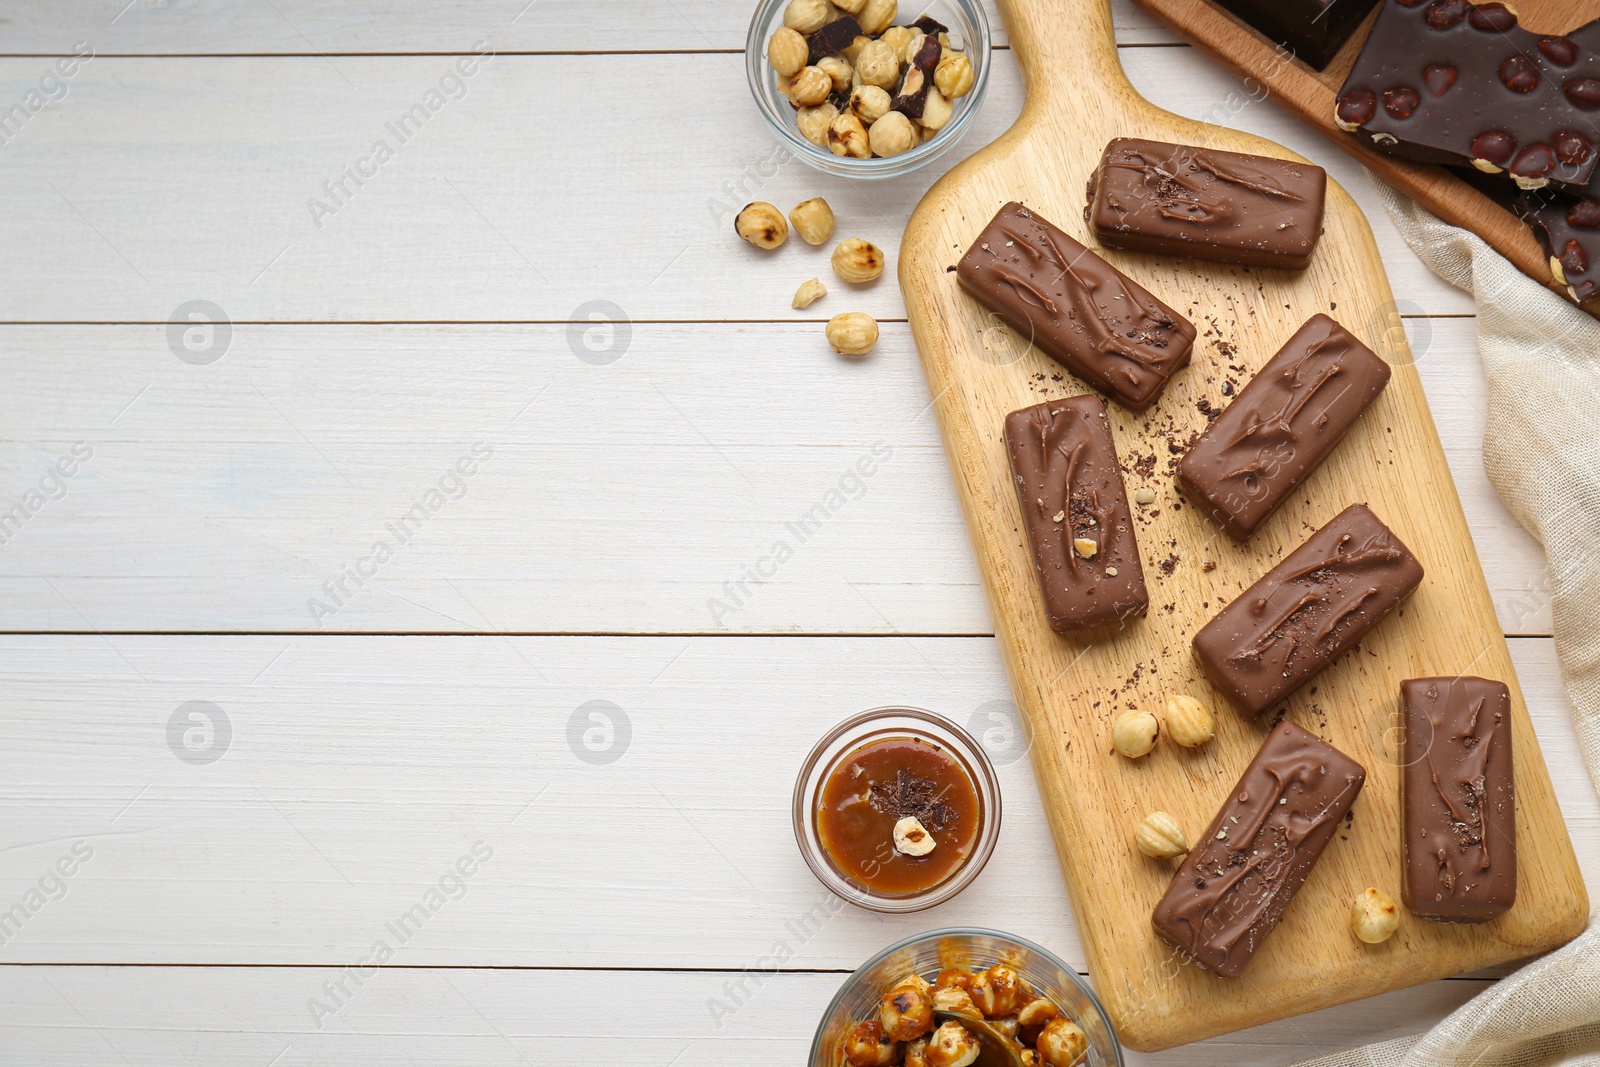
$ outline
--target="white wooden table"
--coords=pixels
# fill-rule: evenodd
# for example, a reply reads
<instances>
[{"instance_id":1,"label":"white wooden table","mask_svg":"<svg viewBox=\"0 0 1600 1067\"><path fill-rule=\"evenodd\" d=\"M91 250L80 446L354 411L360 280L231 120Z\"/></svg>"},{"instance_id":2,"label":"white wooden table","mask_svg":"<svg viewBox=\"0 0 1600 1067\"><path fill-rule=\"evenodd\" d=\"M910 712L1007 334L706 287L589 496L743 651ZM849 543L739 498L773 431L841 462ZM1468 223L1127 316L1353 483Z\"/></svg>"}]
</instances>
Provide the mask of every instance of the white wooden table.
<instances>
[{"instance_id":1,"label":"white wooden table","mask_svg":"<svg viewBox=\"0 0 1600 1067\"><path fill-rule=\"evenodd\" d=\"M902 220L935 174L867 187L825 178L776 154L749 101L740 62L748 1L498 0L405 5L359 0L16 0L1 28L0 109L0 361L0 1064L731 1064L800 1062L821 1009L845 973L885 943L929 926L980 922L1034 938L1083 964L1027 761L1008 739L1007 689L891 270L875 289L791 313L789 296L827 257L795 241L768 257L733 239L729 208L826 195L850 232L895 249ZM1600 887L1600 805L1577 758L1553 652L1542 554L1493 496L1478 459L1485 401L1469 300L1430 276L1398 239L1358 168L1126 6L1119 9L1123 61L1138 88L1168 108L1263 132L1323 162L1369 209L1590 886ZM790 838L787 798L799 759L825 727L852 711L893 701L925 706L979 727L1000 759L1007 812L1000 848L976 886L939 911L895 920L829 906ZM1426 1028L1492 979L1445 981L1132 1062L1274 1064ZM820 322L848 305L884 320L872 358L846 363L825 348ZM1015 63L999 50L991 96L968 151L1004 130L1020 106ZM845 503L777 569L761 562L791 523L842 483ZM888 457L859 485L844 476L875 445ZM168 326L194 312L226 323Z\"/></svg>"}]
</instances>

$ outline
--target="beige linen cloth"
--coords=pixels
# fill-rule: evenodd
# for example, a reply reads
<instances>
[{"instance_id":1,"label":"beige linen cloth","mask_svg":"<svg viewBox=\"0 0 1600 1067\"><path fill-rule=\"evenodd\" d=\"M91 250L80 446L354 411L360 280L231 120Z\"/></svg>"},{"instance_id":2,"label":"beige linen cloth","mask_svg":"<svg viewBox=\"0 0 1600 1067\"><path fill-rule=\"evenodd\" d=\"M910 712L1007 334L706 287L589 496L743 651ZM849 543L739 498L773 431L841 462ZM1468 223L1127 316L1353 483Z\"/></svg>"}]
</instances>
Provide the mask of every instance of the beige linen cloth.
<instances>
[{"instance_id":1,"label":"beige linen cloth","mask_svg":"<svg viewBox=\"0 0 1600 1067\"><path fill-rule=\"evenodd\" d=\"M1442 222L1384 183L1374 180L1386 206L1407 242L1437 275L1476 296L1479 349L1488 380L1488 416L1482 455L1491 482L1517 519L1543 543L1548 559L1556 644L1581 751L1593 781L1600 787L1600 322L1520 273L1475 235ZM1600 1065L1600 922L1577 940L1506 977L1421 1036L1389 1041L1309 1062L1305 1067L1541 1067L1548 1065Z\"/></svg>"}]
</instances>

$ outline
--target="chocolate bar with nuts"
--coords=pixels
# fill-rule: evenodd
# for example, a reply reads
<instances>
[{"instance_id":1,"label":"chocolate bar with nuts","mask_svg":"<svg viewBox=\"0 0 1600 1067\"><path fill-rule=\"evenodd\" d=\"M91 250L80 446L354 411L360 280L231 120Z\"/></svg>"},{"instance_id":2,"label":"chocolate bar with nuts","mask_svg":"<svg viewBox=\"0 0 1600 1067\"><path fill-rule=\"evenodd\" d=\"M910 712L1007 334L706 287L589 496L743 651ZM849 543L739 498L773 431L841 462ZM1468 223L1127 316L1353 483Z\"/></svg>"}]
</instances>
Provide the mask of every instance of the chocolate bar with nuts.
<instances>
[{"instance_id":1,"label":"chocolate bar with nuts","mask_svg":"<svg viewBox=\"0 0 1600 1067\"><path fill-rule=\"evenodd\" d=\"M959 284L1030 342L1092 386L1110 394L1130 408L1140 411L1154 402L1174 374L1188 363L1196 333L1192 324L1097 255L1018 202L1004 205L956 266Z\"/></svg>"},{"instance_id":2,"label":"chocolate bar with nuts","mask_svg":"<svg viewBox=\"0 0 1600 1067\"><path fill-rule=\"evenodd\" d=\"M1580 190L1596 171L1594 112L1600 109L1600 55L1582 37L1542 35L1520 28L1513 8L1501 3L1472 4L1464 0L1387 0L1336 101L1335 118L1340 128L1367 136L1377 148L1421 161L1470 165L1490 174L1506 173L1524 190L1549 185Z\"/></svg>"},{"instance_id":3,"label":"chocolate bar with nuts","mask_svg":"<svg viewBox=\"0 0 1600 1067\"><path fill-rule=\"evenodd\" d=\"M1439 922L1484 923L1509 909L1516 899L1517 855L1509 688L1502 682L1463 676L1413 679L1401 683L1404 728L1402 798L1403 900L1417 916Z\"/></svg>"},{"instance_id":4,"label":"chocolate bar with nuts","mask_svg":"<svg viewBox=\"0 0 1600 1067\"><path fill-rule=\"evenodd\" d=\"M1109 142L1089 183L1085 217L1100 243L1108 247L1175 256L1186 256L1242 265L1299 270L1307 268L1321 233L1327 173L1311 164L1133 138L1119 138Z\"/></svg>"},{"instance_id":5,"label":"chocolate bar with nuts","mask_svg":"<svg viewBox=\"0 0 1600 1067\"><path fill-rule=\"evenodd\" d=\"M1588 195L1577 197L1551 193L1547 190L1523 195L1519 202L1519 212L1530 225L1547 256L1552 278L1576 302L1588 301L1600 293L1600 197Z\"/></svg>"},{"instance_id":6,"label":"chocolate bar with nuts","mask_svg":"<svg viewBox=\"0 0 1600 1067\"><path fill-rule=\"evenodd\" d=\"M1240 975L1283 916L1361 790L1367 773L1359 763L1299 726L1285 720L1273 729L1227 798L1201 840L1188 855L1153 912L1152 922L1159 935L1222 977Z\"/></svg>"},{"instance_id":7,"label":"chocolate bar with nuts","mask_svg":"<svg viewBox=\"0 0 1600 1067\"><path fill-rule=\"evenodd\" d=\"M1059 633L1112 624L1147 610L1148 598L1130 510L1104 400L1088 394L1014 411L1005 420L1005 439L1020 505L1050 626Z\"/></svg>"},{"instance_id":8,"label":"chocolate bar with nuts","mask_svg":"<svg viewBox=\"0 0 1600 1067\"><path fill-rule=\"evenodd\" d=\"M1291 58L1298 58L1317 70L1323 69L1355 31L1368 13L1376 6L1377 0L1218 0L1221 6L1238 16L1273 41L1279 42L1286 51L1279 55L1286 64Z\"/></svg>"},{"instance_id":9,"label":"chocolate bar with nuts","mask_svg":"<svg viewBox=\"0 0 1600 1067\"><path fill-rule=\"evenodd\" d=\"M1383 390L1392 374L1386 363L1329 316L1314 315L1255 376L1178 462L1179 482L1185 493L1237 540L1246 540L1323 460Z\"/></svg>"},{"instance_id":10,"label":"chocolate bar with nuts","mask_svg":"<svg viewBox=\"0 0 1600 1067\"><path fill-rule=\"evenodd\" d=\"M1351 648L1419 586L1424 570L1409 549L1363 504L1354 504L1342 511L1217 614L1192 639L1194 653L1208 679L1242 712L1254 719L1269 710Z\"/></svg>"}]
</instances>

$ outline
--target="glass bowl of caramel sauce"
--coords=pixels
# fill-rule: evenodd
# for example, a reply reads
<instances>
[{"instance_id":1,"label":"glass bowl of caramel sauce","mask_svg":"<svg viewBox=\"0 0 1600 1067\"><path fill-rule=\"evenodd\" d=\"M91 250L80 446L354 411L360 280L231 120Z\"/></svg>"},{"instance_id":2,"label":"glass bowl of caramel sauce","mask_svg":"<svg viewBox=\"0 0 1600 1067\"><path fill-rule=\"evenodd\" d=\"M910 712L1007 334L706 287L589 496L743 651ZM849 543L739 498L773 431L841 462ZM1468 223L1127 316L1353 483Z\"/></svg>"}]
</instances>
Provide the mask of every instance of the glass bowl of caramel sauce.
<instances>
[{"instance_id":1,"label":"glass bowl of caramel sauce","mask_svg":"<svg viewBox=\"0 0 1600 1067\"><path fill-rule=\"evenodd\" d=\"M929 711L907 707L883 707L861 712L840 723L817 743L802 766L793 795L793 825L799 849L813 873L831 892L851 903L878 912L913 912L932 907L954 897L978 876L993 850L1001 824L1000 792L994 769L982 746L960 726Z\"/></svg>"}]
</instances>

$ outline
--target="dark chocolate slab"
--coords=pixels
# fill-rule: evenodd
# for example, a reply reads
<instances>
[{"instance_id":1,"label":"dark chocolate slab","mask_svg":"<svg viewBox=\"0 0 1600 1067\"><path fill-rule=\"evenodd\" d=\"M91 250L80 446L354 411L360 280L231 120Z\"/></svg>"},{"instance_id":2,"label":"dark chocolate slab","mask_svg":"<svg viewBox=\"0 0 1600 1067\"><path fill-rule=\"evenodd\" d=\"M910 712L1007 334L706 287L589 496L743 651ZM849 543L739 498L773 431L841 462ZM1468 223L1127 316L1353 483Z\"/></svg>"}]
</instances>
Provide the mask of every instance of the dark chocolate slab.
<instances>
[{"instance_id":1,"label":"dark chocolate slab","mask_svg":"<svg viewBox=\"0 0 1600 1067\"><path fill-rule=\"evenodd\" d=\"M1255 376L1180 460L1178 474L1183 491L1237 540L1245 540L1323 460L1383 390L1392 372L1385 362L1327 315L1314 315Z\"/></svg>"},{"instance_id":2,"label":"dark chocolate slab","mask_svg":"<svg viewBox=\"0 0 1600 1067\"><path fill-rule=\"evenodd\" d=\"M1316 69L1323 69L1359 26L1363 18L1376 6L1377 0L1218 0L1219 4L1251 25L1261 33Z\"/></svg>"},{"instance_id":3,"label":"dark chocolate slab","mask_svg":"<svg viewBox=\"0 0 1600 1067\"><path fill-rule=\"evenodd\" d=\"M1475 677L1411 679L1401 684L1405 731L1402 789L1403 898L1407 908L1420 917L1442 922L1483 923L1510 909L1516 898L1517 868L1510 692L1504 683Z\"/></svg>"},{"instance_id":4,"label":"dark chocolate slab","mask_svg":"<svg viewBox=\"0 0 1600 1067\"><path fill-rule=\"evenodd\" d=\"M1119 138L1109 143L1090 182L1085 216L1099 242L1108 247L1175 256L1187 256L1241 265L1300 270L1308 266L1321 232L1326 186L1326 172L1311 164L1132 138Z\"/></svg>"},{"instance_id":5,"label":"dark chocolate slab","mask_svg":"<svg viewBox=\"0 0 1600 1067\"><path fill-rule=\"evenodd\" d=\"M1005 433L1008 455L1050 625L1059 633L1106 625L1146 612L1148 597L1127 496L1104 402L1098 396L1084 395L1015 411L1006 418ZM1093 555L1085 556L1073 545L1079 539L1094 543Z\"/></svg>"},{"instance_id":6,"label":"dark chocolate slab","mask_svg":"<svg viewBox=\"0 0 1600 1067\"><path fill-rule=\"evenodd\" d=\"M1205 832L1180 867L1152 915L1156 933L1223 977L1235 977L1243 971L1280 920L1364 785L1365 770L1359 763L1295 724L1285 721L1273 729Z\"/></svg>"},{"instance_id":7,"label":"dark chocolate slab","mask_svg":"<svg viewBox=\"0 0 1600 1067\"><path fill-rule=\"evenodd\" d=\"M1356 643L1420 584L1424 570L1408 548L1362 503L1343 510L1214 617L1193 638L1194 653L1209 681L1252 719L1271 709Z\"/></svg>"},{"instance_id":8,"label":"dark chocolate slab","mask_svg":"<svg viewBox=\"0 0 1600 1067\"><path fill-rule=\"evenodd\" d=\"M1359 131L1382 150L1428 162L1474 165L1488 173L1504 173L1523 188L1540 188L1548 183L1575 189L1585 186L1597 167L1595 115L1600 109L1600 55L1580 38L1544 36L1522 29L1508 6L1498 3L1476 5L1460 0L1385 0L1369 37L1338 97L1335 116L1342 129Z\"/></svg>"},{"instance_id":9,"label":"dark chocolate slab","mask_svg":"<svg viewBox=\"0 0 1600 1067\"><path fill-rule=\"evenodd\" d=\"M1522 196L1518 211L1530 225L1549 259L1552 278L1566 289L1569 297L1576 301L1586 301L1600 294L1600 197L1592 195L1575 196L1545 190Z\"/></svg>"},{"instance_id":10,"label":"dark chocolate slab","mask_svg":"<svg viewBox=\"0 0 1600 1067\"><path fill-rule=\"evenodd\" d=\"M1018 202L1004 205L957 265L959 284L1029 341L1093 387L1109 393L1126 406L1140 411L1154 402L1173 374L1188 363L1196 332L1190 322L1072 238Z\"/></svg>"}]
</instances>

